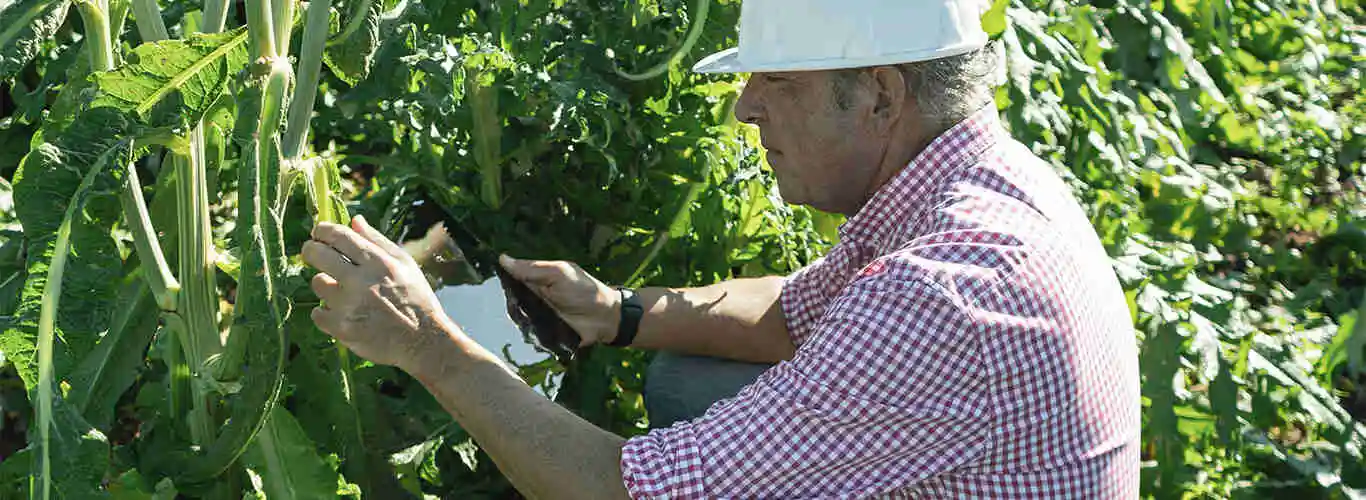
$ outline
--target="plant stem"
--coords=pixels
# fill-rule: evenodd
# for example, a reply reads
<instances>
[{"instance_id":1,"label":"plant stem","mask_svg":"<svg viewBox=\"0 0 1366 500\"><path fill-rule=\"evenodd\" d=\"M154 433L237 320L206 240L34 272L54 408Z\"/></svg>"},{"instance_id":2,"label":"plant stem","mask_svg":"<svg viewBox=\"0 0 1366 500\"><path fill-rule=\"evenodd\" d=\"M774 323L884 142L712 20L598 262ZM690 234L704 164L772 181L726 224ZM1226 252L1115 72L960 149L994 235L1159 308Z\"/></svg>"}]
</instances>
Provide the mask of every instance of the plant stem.
<instances>
[{"instance_id":1,"label":"plant stem","mask_svg":"<svg viewBox=\"0 0 1366 500\"><path fill-rule=\"evenodd\" d=\"M168 266L150 219L141 191L141 184L138 177L135 165L128 165L126 186L121 196L122 207L134 240L135 250L142 264L142 274L156 299L160 309L164 311L176 310L180 285Z\"/></svg>"},{"instance_id":2,"label":"plant stem","mask_svg":"<svg viewBox=\"0 0 1366 500\"><path fill-rule=\"evenodd\" d=\"M160 10L156 0L132 0L132 6L138 31L144 42L153 42L169 39L168 31L161 17Z\"/></svg>"},{"instance_id":3,"label":"plant stem","mask_svg":"<svg viewBox=\"0 0 1366 500\"><path fill-rule=\"evenodd\" d=\"M207 175L202 156L204 150L202 126L191 130L191 144L189 156L175 156L178 215L179 272L182 282L182 291L177 309L183 321L178 328L193 383L194 403L191 413L191 428L200 430L193 436L197 444L204 445L212 436L212 423L211 402L206 384L211 374L205 370L206 362L223 351L217 324L217 292L214 281L216 269L213 263L212 237L209 218L209 198L207 186Z\"/></svg>"},{"instance_id":4,"label":"plant stem","mask_svg":"<svg viewBox=\"0 0 1366 500\"><path fill-rule=\"evenodd\" d=\"M297 78L293 96L290 101L285 132L282 141L282 151L285 158L293 160L302 156L316 97L322 62L322 53L326 43L329 26L330 0L311 0L306 13L304 33L301 44Z\"/></svg>"},{"instance_id":5,"label":"plant stem","mask_svg":"<svg viewBox=\"0 0 1366 500\"><path fill-rule=\"evenodd\" d=\"M263 85L260 104L261 108L252 141L244 151L242 166L239 171L239 216L237 224L245 227L260 228L272 209L279 210L277 193L271 193L267 184L274 182L293 184L283 173L287 167L281 166L274 179L264 181L263 177L271 175L270 162L278 161L278 131L285 93L292 75L292 69L284 59L274 58L271 62L270 72ZM240 376L242 360L245 356L250 329L233 328L230 332L218 376L222 380L230 380ZM239 280L239 306L234 312L241 314L242 294L259 292L248 287L245 276ZM282 192L289 186L277 185L278 190ZM241 244L249 245L244 238ZM268 275L267 280L276 278Z\"/></svg>"},{"instance_id":6,"label":"plant stem","mask_svg":"<svg viewBox=\"0 0 1366 500\"><path fill-rule=\"evenodd\" d=\"M246 0L248 30L252 39L256 52L255 56L259 58L271 58L277 55L273 23L272 5L270 0Z\"/></svg>"},{"instance_id":7,"label":"plant stem","mask_svg":"<svg viewBox=\"0 0 1366 500\"><path fill-rule=\"evenodd\" d=\"M206 0L203 9L204 14L201 29L205 33L217 33L222 31L225 27L226 20L229 6L229 0Z\"/></svg>"},{"instance_id":8,"label":"plant stem","mask_svg":"<svg viewBox=\"0 0 1366 500\"><path fill-rule=\"evenodd\" d=\"M492 208L497 209L501 207L502 193L501 175L502 171L502 119L499 113L499 95L495 84L483 80L495 80L497 76L486 76L486 69L471 65L466 68L465 93L472 119L472 128L471 141L473 142L475 159L481 178L480 194L485 204Z\"/></svg>"},{"instance_id":9,"label":"plant stem","mask_svg":"<svg viewBox=\"0 0 1366 500\"><path fill-rule=\"evenodd\" d=\"M272 19L274 31L274 38L277 51L274 55L281 57L288 55L294 20L295 0L272 0Z\"/></svg>"},{"instance_id":10,"label":"plant stem","mask_svg":"<svg viewBox=\"0 0 1366 500\"><path fill-rule=\"evenodd\" d=\"M110 41L115 42L119 40L119 35L122 34L127 20L131 5L129 0L106 0L104 10L109 21L110 31ZM119 53L115 52L114 55L115 66L123 63Z\"/></svg>"},{"instance_id":11,"label":"plant stem","mask_svg":"<svg viewBox=\"0 0 1366 500\"><path fill-rule=\"evenodd\" d=\"M86 48L93 71L111 71L115 65L114 56L110 34L110 28L107 15L93 0L83 0L76 3L85 28Z\"/></svg>"}]
</instances>

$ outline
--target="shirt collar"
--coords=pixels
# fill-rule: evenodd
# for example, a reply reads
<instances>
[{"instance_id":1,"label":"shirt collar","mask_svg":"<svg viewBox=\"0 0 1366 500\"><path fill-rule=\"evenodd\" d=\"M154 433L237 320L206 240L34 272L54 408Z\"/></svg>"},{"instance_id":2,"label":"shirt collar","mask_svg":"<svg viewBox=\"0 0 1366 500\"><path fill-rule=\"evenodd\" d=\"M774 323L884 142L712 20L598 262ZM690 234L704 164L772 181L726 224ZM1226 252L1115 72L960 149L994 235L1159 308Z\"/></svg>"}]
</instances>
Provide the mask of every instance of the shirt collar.
<instances>
[{"instance_id":1,"label":"shirt collar","mask_svg":"<svg viewBox=\"0 0 1366 500\"><path fill-rule=\"evenodd\" d=\"M855 215L842 224L839 230L840 241L851 241L880 247L888 239L899 233L902 225L917 219L945 179L951 174L973 163L1005 133L999 121L999 112L994 104L989 104L937 137L906 167L881 188Z\"/></svg>"}]
</instances>

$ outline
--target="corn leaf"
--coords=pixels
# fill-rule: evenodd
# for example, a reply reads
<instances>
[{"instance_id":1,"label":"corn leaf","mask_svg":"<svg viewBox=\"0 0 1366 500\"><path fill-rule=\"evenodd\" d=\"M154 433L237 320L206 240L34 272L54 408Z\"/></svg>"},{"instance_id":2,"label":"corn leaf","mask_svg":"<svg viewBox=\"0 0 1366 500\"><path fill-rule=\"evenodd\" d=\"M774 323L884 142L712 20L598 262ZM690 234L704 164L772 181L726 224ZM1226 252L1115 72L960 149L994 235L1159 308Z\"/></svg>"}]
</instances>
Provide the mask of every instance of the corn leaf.
<instances>
[{"instance_id":1,"label":"corn leaf","mask_svg":"<svg viewBox=\"0 0 1366 500\"><path fill-rule=\"evenodd\" d=\"M12 77L37 55L43 42L51 38L62 24L71 2L65 0L25 0L14 2L3 0L0 4L0 80L4 80Z\"/></svg>"}]
</instances>

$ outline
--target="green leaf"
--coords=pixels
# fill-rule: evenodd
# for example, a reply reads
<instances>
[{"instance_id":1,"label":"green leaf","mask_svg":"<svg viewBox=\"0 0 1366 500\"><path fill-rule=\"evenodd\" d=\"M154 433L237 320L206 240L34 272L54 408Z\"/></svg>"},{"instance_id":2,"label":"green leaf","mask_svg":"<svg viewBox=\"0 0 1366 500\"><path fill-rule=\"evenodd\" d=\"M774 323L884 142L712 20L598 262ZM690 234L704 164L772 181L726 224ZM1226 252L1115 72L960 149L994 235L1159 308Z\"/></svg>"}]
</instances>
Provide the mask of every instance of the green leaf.
<instances>
[{"instance_id":1,"label":"green leaf","mask_svg":"<svg viewBox=\"0 0 1366 500\"><path fill-rule=\"evenodd\" d=\"M354 8L341 20L345 27L338 37L329 41L323 55L325 64L339 78L353 86L369 75L379 43L379 30L380 3L372 0L352 0L346 3Z\"/></svg>"},{"instance_id":2,"label":"green leaf","mask_svg":"<svg viewBox=\"0 0 1366 500\"><path fill-rule=\"evenodd\" d=\"M105 498L109 495L99 488L109 466L109 445L104 434L91 427L65 399L58 397L53 400L53 413L51 450L53 490L55 498L77 498L86 499Z\"/></svg>"},{"instance_id":3,"label":"green leaf","mask_svg":"<svg viewBox=\"0 0 1366 500\"><path fill-rule=\"evenodd\" d=\"M63 83L55 101L49 108L42 127L33 137L31 143L35 146L43 141L45 135L55 133L67 127L88 104L94 83L89 77L91 71L89 58L83 56L85 52L83 45L69 50L79 55L63 73Z\"/></svg>"},{"instance_id":4,"label":"green leaf","mask_svg":"<svg viewBox=\"0 0 1366 500\"><path fill-rule=\"evenodd\" d=\"M166 111L178 124L181 119L186 123L196 123L215 101L223 94L232 78L246 66L248 59L246 44L248 37L245 28L219 34L193 34L186 40L168 40L142 44L127 55L128 63L111 72L95 74L94 79L99 91L91 107L108 106L127 111L131 111L146 119L159 104L174 96L178 97L178 105ZM166 124L154 119L157 125Z\"/></svg>"},{"instance_id":5,"label":"green leaf","mask_svg":"<svg viewBox=\"0 0 1366 500\"><path fill-rule=\"evenodd\" d=\"M70 377L71 390L68 397L79 412L96 428L107 430L111 423L115 406L122 395L135 381L144 365L148 347L158 326L160 311L150 291L143 281L136 279L137 272L125 274L125 281L119 293L119 302L107 333L101 338L92 352L83 360Z\"/></svg>"},{"instance_id":6,"label":"green leaf","mask_svg":"<svg viewBox=\"0 0 1366 500\"><path fill-rule=\"evenodd\" d=\"M15 184L16 210L27 231L45 236L31 238L29 249L29 277L14 324L0 336L0 348L13 359L34 402L37 432L34 494L47 498L55 489L60 497L97 495L107 457L107 443L60 394L57 386L74 362L90 350L109 319L114 289L121 260L109 232L118 215L91 202L94 197L117 187L119 165L133 159L132 128L117 112L96 109L29 155L20 167Z\"/></svg>"},{"instance_id":7,"label":"green leaf","mask_svg":"<svg viewBox=\"0 0 1366 500\"><path fill-rule=\"evenodd\" d=\"M0 465L0 497L7 498L28 498L28 491L30 480L32 476L33 454L33 449L27 448L7 457Z\"/></svg>"},{"instance_id":8,"label":"green leaf","mask_svg":"<svg viewBox=\"0 0 1366 500\"><path fill-rule=\"evenodd\" d=\"M988 11L983 14L981 22L983 30L990 36L994 38L1006 30L1008 20L1006 14L1006 8L1010 5L1010 0L995 0Z\"/></svg>"},{"instance_id":9,"label":"green leaf","mask_svg":"<svg viewBox=\"0 0 1366 500\"><path fill-rule=\"evenodd\" d=\"M12 3L6 2L0 3L0 81L11 78L31 60L36 56L43 42L53 37L65 18L70 2L66 0L25 0Z\"/></svg>"},{"instance_id":10,"label":"green leaf","mask_svg":"<svg viewBox=\"0 0 1366 500\"><path fill-rule=\"evenodd\" d=\"M1232 445L1239 429L1237 398L1238 386L1233 376L1230 362L1221 355L1218 360L1218 372L1210 387L1210 403L1215 415L1218 435L1225 445Z\"/></svg>"},{"instance_id":11,"label":"green leaf","mask_svg":"<svg viewBox=\"0 0 1366 500\"><path fill-rule=\"evenodd\" d=\"M36 344L39 311L58 230L84 176L93 170L104 169L82 197L111 194L121 187L113 163L128 160L130 142L122 137L134 131L133 126L119 113L104 108L85 113L69 127L32 151L21 165L15 179L15 211L28 236L28 280L13 322L0 336L0 348L15 366L28 388L37 385ZM102 333L107 330L115 305L116 290L122 275L122 261L110 233L121 212L116 200L110 196L100 196L75 213L81 218L71 225L71 258L66 264L65 280L58 315L55 360L56 376L60 379L70 374L76 363L91 351Z\"/></svg>"},{"instance_id":12,"label":"green leaf","mask_svg":"<svg viewBox=\"0 0 1366 500\"><path fill-rule=\"evenodd\" d=\"M1323 356L1319 361L1318 371L1324 375L1329 380L1337 366L1346 363L1346 372L1351 379L1360 379L1362 374L1366 374L1366 298L1363 302L1357 310L1344 314L1339 320L1339 328L1337 333L1325 349Z\"/></svg>"},{"instance_id":13,"label":"green leaf","mask_svg":"<svg viewBox=\"0 0 1366 500\"><path fill-rule=\"evenodd\" d=\"M27 274L27 267L24 253L26 242L22 234L14 233L12 238L0 246L0 316L12 316L15 312L19 305Z\"/></svg>"},{"instance_id":14,"label":"green leaf","mask_svg":"<svg viewBox=\"0 0 1366 500\"><path fill-rule=\"evenodd\" d=\"M294 499L313 498L336 498L338 475L319 457L315 444L310 440L294 417L286 409L276 406L264 426L242 456L244 465L258 473L262 479L264 490L268 498Z\"/></svg>"},{"instance_id":15,"label":"green leaf","mask_svg":"<svg viewBox=\"0 0 1366 500\"><path fill-rule=\"evenodd\" d=\"M358 360L330 337L318 330L307 314L299 314L289 320L288 328L300 355L290 363L289 379L296 389L292 397L294 408L309 408L310 412L300 413L300 420L312 438L342 458L342 471L348 481L360 486L366 497L389 498L402 498L406 496L380 451L377 433L393 426L382 420L375 406L376 393L373 388L356 380L354 365Z\"/></svg>"}]
</instances>

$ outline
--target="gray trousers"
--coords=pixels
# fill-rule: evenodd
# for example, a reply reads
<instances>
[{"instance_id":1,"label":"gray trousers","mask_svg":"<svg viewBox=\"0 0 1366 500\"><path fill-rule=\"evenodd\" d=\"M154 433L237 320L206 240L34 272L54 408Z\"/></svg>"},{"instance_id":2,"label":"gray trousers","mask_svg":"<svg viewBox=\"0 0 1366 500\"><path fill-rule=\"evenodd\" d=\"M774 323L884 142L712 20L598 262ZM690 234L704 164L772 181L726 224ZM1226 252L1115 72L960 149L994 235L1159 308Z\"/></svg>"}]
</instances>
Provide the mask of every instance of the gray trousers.
<instances>
[{"instance_id":1,"label":"gray trousers","mask_svg":"<svg viewBox=\"0 0 1366 500\"><path fill-rule=\"evenodd\" d=\"M742 389L756 380L758 376L773 365L747 363L716 358L675 354L666 352L658 352L647 370L643 397L651 428L666 428L677 422L692 420L703 415L709 407L720 400L732 397Z\"/></svg>"}]
</instances>

